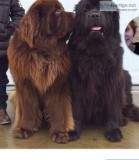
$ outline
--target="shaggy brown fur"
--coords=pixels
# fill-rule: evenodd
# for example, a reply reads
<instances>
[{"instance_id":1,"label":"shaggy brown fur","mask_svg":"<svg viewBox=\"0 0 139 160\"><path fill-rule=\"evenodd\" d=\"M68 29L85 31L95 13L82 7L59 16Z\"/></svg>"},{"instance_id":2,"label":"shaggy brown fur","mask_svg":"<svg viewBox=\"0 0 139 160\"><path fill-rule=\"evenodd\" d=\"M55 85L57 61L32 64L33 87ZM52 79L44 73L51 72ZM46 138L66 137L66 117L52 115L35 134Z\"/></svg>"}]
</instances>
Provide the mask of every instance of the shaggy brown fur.
<instances>
[{"instance_id":1,"label":"shaggy brown fur","mask_svg":"<svg viewBox=\"0 0 139 160\"><path fill-rule=\"evenodd\" d=\"M30 136L33 132L39 130L43 114L45 119L50 123L50 131L52 135L53 140L59 143L66 143L68 140L68 136L67 132L72 130L74 127L74 125L71 108L71 101L68 83L67 81L70 68L70 60L66 43L66 41L73 28L74 18L73 14L69 12L65 12L61 4L56 0L37 0L31 7L27 13L22 20L20 27L15 33L10 44L8 51L8 55L11 72L15 83L16 89L16 93L15 97L16 101L16 112L14 125L13 132L15 137L20 138L26 138Z\"/></svg>"}]
</instances>

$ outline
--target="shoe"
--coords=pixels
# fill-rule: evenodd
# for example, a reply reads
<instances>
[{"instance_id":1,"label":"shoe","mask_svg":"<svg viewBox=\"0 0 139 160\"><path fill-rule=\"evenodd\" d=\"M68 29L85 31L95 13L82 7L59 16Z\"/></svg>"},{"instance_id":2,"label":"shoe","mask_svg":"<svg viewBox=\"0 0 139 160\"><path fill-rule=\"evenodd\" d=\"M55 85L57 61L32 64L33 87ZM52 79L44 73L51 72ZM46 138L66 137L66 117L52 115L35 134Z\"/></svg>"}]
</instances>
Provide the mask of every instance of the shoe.
<instances>
[{"instance_id":1,"label":"shoe","mask_svg":"<svg viewBox=\"0 0 139 160\"><path fill-rule=\"evenodd\" d=\"M7 109L0 109L0 124L2 125L6 124L10 124L11 123L11 119L10 119L6 110Z\"/></svg>"}]
</instances>

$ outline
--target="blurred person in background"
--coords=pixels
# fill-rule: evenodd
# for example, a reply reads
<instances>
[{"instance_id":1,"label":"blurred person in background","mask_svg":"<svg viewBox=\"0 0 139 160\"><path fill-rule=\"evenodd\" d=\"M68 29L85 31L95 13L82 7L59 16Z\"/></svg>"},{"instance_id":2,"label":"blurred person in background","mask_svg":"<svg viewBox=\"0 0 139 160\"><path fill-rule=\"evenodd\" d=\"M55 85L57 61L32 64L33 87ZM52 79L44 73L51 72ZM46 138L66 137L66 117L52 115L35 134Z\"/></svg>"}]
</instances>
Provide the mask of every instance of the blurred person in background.
<instances>
[{"instance_id":1,"label":"blurred person in background","mask_svg":"<svg viewBox=\"0 0 139 160\"><path fill-rule=\"evenodd\" d=\"M6 93L6 86L9 81L6 73L8 69L8 68L7 50L10 39L10 38L15 30L19 25L20 21L23 16L25 12L25 11L21 5L20 1L18 0L0 0L0 124L7 124L11 123L11 120L6 110L7 106L6 100L7 102L8 97Z\"/></svg>"},{"instance_id":2,"label":"blurred person in background","mask_svg":"<svg viewBox=\"0 0 139 160\"><path fill-rule=\"evenodd\" d=\"M125 40L127 45L130 50L138 55L139 55L139 42L137 42L133 43L133 39L136 33L137 26L135 22L134 21L133 19L128 25L126 28L125 33Z\"/></svg>"}]
</instances>

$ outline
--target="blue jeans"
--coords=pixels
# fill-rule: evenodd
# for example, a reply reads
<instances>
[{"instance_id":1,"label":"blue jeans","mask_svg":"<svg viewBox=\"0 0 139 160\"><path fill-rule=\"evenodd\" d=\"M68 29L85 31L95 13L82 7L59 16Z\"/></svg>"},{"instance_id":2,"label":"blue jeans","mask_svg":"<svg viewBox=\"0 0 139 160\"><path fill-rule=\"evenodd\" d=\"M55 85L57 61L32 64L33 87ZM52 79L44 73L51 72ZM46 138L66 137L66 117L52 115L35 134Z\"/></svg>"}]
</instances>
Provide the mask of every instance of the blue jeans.
<instances>
[{"instance_id":1,"label":"blue jeans","mask_svg":"<svg viewBox=\"0 0 139 160\"><path fill-rule=\"evenodd\" d=\"M8 78L6 74L6 73L8 69L8 60L6 56L2 57L0 57L0 109L3 109L7 107L7 103L6 102L8 98L8 96L6 92L6 86L9 81L8 82Z\"/></svg>"}]
</instances>

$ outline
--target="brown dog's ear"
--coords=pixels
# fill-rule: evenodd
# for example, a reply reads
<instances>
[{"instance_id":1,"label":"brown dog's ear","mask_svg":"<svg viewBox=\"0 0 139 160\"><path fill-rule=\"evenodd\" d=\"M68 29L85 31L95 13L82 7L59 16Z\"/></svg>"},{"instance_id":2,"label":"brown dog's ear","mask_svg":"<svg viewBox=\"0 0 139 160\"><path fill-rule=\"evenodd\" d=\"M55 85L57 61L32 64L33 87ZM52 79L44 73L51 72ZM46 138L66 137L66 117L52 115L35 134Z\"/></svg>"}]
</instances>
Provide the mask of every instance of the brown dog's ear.
<instances>
[{"instance_id":1,"label":"brown dog's ear","mask_svg":"<svg viewBox=\"0 0 139 160\"><path fill-rule=\"evenodd\" d=\"M35 5L35 3L29 10L23 18L21 22L20 30L21 36L21 38L26 42L27 42L30 47L33 48L35 39L38 38L39 34L40 21L39 17L40 17L37 9Z\"/></svg>"}]
</instances>

